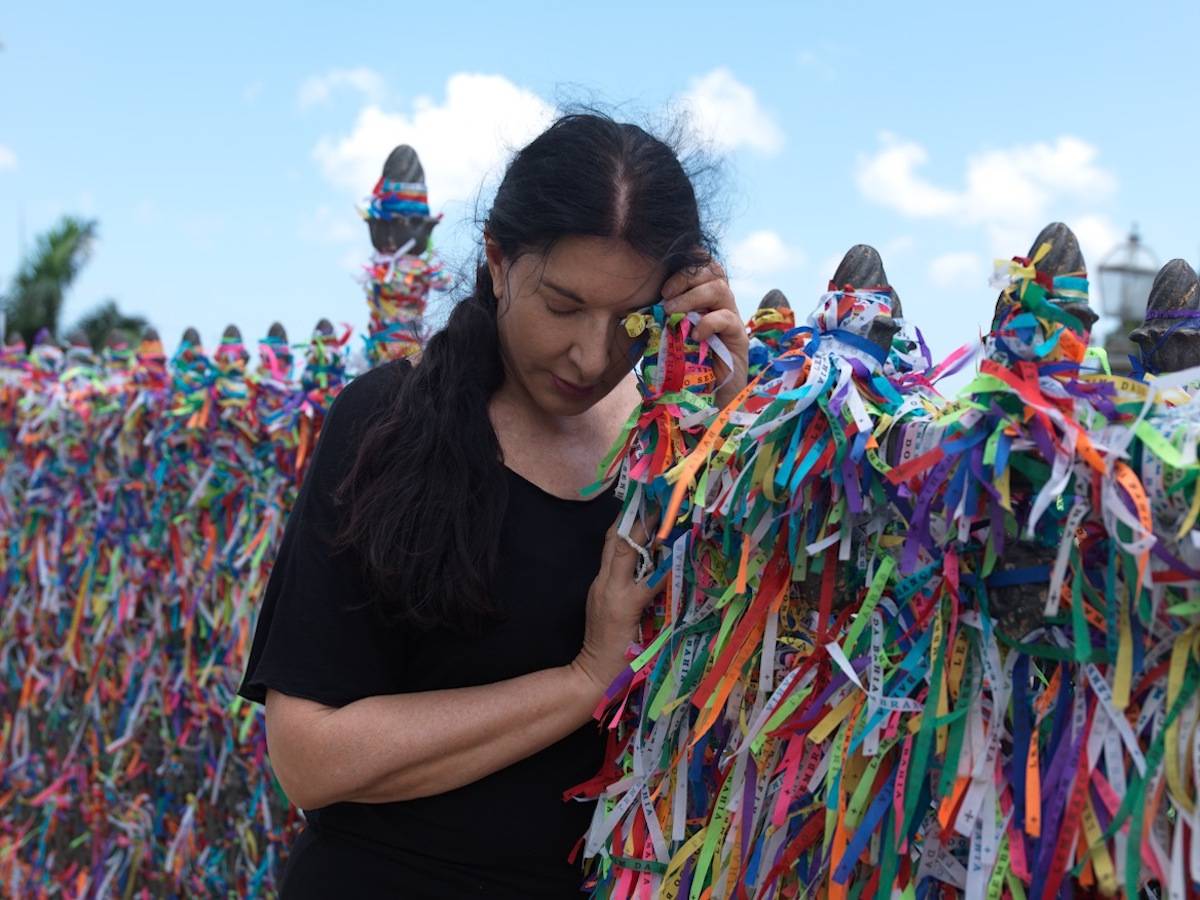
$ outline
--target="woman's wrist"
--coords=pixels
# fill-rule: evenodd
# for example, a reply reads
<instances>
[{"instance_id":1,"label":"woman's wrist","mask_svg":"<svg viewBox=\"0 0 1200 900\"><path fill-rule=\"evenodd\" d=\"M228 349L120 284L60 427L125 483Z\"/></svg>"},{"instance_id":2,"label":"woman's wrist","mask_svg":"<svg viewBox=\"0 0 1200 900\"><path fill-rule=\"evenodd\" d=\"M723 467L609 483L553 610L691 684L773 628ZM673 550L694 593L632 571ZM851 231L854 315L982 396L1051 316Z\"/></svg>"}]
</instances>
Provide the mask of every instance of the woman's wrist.
<instances>
[{"instance_id":1,"label":"woman's wrist","mask_svg":"<svg viewBox=\"0 0 1200 900\"><path fill-rule=\"evenodd\" d=\"M572 700L589 718L603 699L608 687L615 676L609 677L607 673L584 649L574 660L565 667L569 684L569 694Z\"/></svg>"}]
</instances>

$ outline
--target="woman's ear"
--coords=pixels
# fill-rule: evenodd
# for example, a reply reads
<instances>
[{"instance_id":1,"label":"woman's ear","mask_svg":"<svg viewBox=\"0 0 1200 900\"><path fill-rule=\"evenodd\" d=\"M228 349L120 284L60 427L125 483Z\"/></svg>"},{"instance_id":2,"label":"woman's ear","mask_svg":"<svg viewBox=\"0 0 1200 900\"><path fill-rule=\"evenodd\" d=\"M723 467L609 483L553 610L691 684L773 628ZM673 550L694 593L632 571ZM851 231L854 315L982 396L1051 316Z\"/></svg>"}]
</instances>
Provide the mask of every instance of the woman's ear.
<instances>
[{"instance_id":1,"label":"woman's ear","mask_svg":"<svg viewBox=\"0 0 1200 900\"><path fill-rule=\"evenodd\" d=\"M484 239L485 259L493 285L493 292L497 300L504 300L504 290L506 286L504 254L500 247L487 232L484 232Z\"/></svg>"}]
</instances>

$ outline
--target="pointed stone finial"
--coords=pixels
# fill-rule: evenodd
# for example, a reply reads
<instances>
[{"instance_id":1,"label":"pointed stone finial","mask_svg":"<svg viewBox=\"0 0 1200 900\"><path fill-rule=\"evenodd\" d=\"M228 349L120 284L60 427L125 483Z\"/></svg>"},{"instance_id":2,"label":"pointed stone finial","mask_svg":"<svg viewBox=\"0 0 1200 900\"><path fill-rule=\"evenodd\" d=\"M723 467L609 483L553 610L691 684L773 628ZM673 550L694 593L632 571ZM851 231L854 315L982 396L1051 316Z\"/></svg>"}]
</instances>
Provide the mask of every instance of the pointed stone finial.
<instances>
[{"instance_id":1,"label":"pointed stone finial","mask_svg":"<svg viewBox=\"0 0 1200 900\"><path fill-rule=\"evenodd\" d=\"M989 607L997 629L1011 640L1018 640L1042 622L1046 590L1046 582L1031 582L997 586L988 590L993 599ZM1027 258L1033 259L1044 244L1050 244L1050 250L1036 264L1039 275L1051 278L1069 275L1086 276L1086 264L1076 236L1070 228L1061 222L1053 222L1042 229L1032 243ZM999 571L1018 570L1053 564L1057 550L1036 541L1019 538L1005 544L1003 557L999 562ZM1079 320L1086 331L1081 337L1085 340L1098 317L1085 302L1061 303L1061 308ZM993 325L1000 321L1011 311L1014 300L1011 291L1001 293L997 301ZM1023 474L1018 472L1013 474L1012 489L1015 504L1017 495L1032 497L1032 488Z\"/></svg>"},{"instance_id":2,"label":"pointed stone finial","mask_svg":"<svg viewBox=\"0 0 1200 900\"><path fill-rule=\"evenodd\" d=\"M90 365L95 363L96 359L91 343L86 334L82 329L75 328L66 337L65 357L69 365Z\"/></svg>"},{"instance_id":3,"label":"pointed stone finial","mask_svg":"<svg viewBox=\"0 0 1200 900\"><path fill-rule=\"evenodd\" d=\"M871 324L865 337L886 353L890 350L892 339L901 328L897 321L903 316L899 295L891 286L878 251L870 245L858 244L850 248L844 256L830 281L830 290L836 290L851 287L861 290L885 288L891 290L893 316L878 316Z\"/></svg>"},{"instance_id":4,"label":"pointed stone finial","mask_svg":"<svg viewBox=\"0 0 1200 900\"><path fill-rule=\"evenodd\" d=\"M894 318L902 318L903 314L901 302L898 293L891 284L886 273L881 256L873 246L859 243L848 250L831 279L831 285L837 288L849 285L863 290L875 287L885 287L890 289L893 297L893 306Z\"/></svg>"},{"instance_id":5,"label":"pointed stone finial","mask_svg":"<svg viewBox=\"0 0 1200 900\"><path fill-rule=\"evenodd\" d=\"M197 330L193 327L189 326L185 330L182 337L182 342L188 344L198 347L200 346L200 338Z\"/></svg>"},{"instance_id":6,"label":"pointed stone finial","mask_svg":"<svg viewBox=\"0 0 1200 900\"><path fill-rule=\"evenodd\" d=\"M214 354L215 358L221 365L238 370L244 369L249 358L249 354L243 344L243 338L240 330L235 324L229 324L223 331L221 341Z\"/></svg>"},{"instance_id":7,"label":"pointed stone finial","mask_svg":"<svg viewBox=\"0 0 1200 900\"><path fill-rule=\"evenodd\" d=\"M163 356L164 350L159 332L154 327L148 327L142 334L137 350L138 357L145 363L160 364L164 362Z\"/></svg>"},{"instance_id":8,"label":"pointed stone finial","mask_svg":"<svg viewBox=\"0 0 1200 900\"><path fill-rule=\"evenodd\" d=\"M418 256L426 252L432 232L438 221L436 217L430 215L424 189L425 175L418 154L410 145L402 144L393 149L383 165L381 183L377 188L367 218L368 227L372 244L379 253L390 255L405 247L408 255ZM402 205L399 211L389 208L386 197L387 183L419 186L420 200L414 200L406 211Z\"/></svg>"},{"instance_id":9,"label":"pointed stone finial","mask_svg":"<svg viewBox=\"0 0 1200 900\"><path fill-rule=\"evenodd\" d=\"M1051 278L1068 275L1078 275L1086 277L1087 271L1086 263L1076 236L1068 226L1061 222L1052 222L1043 228L1031 244L1027 257L1032 259L1044 244L1050 243L1051 249L1037 264L1038 272ZM1099 317L1086 302L1062 303L1062 309L1079 320L1084 327L1086 337ZM996 313L1010 301L1002 295L997 301Z\"/></svg>"},{"instance_id":10,"label":"pointed stone finial","mask_svg":"<svg viewBox=\"0 0 1200 900\"><path fill-rule=\"evenodd\" d=\"M1043 244L1049 243L1051 248L1047 255L1038 264L1039 269L1056 276L1076 272L1086 272L1086 264L1077 237L1069 227L1061 222L1051 222L1041 230L1030 246L1029 257L1034 256Z\"/></svg>"},{"instance_id":11,"label":"pointed stone finial","mask_svg":"<svg viewBox=\"0 0 1200 900\"><path fill-rule=\"evenodd\" d=\"M790 304L785 294L779 289L770 289L764 296L758 305L757 309L785 309L790 308Z\"/></svg>"},{"instance_id":12,"label":"pointed stone finial","mask_svg":"<svg viewBox=\"0 0 1200 900\"><path fill-rule=\"evenodd\" d=\"M327 336L331 336L335 333L333 327L330 321L326 318L321 318L316 325L314 329L314 335Z\"/></svg>"},{"instance_id":13,"label":"pointed stone finial","mask_svg":"<svg viewBox=\"0 0 1200 900\"><path fill-rule=\"evenodd\" d=\"M785 337L795 326L795 315L785 294L780 289L771 289L764 296L746 324L751 343L748 359L748 372L752 377L758 375L783 348Z\"/></svg>"},{"instance_id":14,"label":"pointed stone finial","mask_svg":"<svg viewBox=\"0 0 1200 900\"><path fill-rule=\"evenodd\" d=\"M410 145L402 144L397 146L390 152L383 165L382 175L386 180L408 183L425 183L425 174L417 152Z\"/></svg>"},{"instance_id":15,"label":"pointed stone finial","mask_svg":"<svg viewBox=\"0 0 1200 900\"><path fill-rule=\"evenodd\" d=\"M294 357L290 346L285 328L280 322L276 321L270 325L266 338L260 344L260 354L259 359L260 371L264 370L269 371L274 378L282 380L290 377Z\"/></svg>"},{"instance_id":16,"label":"pointed stone finial","mask_svg":"<svg viewBox=\"0 0 1200 900\"><path fill-rule=\"evenodd\" d=\"M1130 339L1138 345L1145 370L1156 373L1178 371L1200 365L1200 278L1185 259L1173 259L1163 266L1155 277L1148 299L1144 323L1130 334Z\"/></svg>"}]
</instances>

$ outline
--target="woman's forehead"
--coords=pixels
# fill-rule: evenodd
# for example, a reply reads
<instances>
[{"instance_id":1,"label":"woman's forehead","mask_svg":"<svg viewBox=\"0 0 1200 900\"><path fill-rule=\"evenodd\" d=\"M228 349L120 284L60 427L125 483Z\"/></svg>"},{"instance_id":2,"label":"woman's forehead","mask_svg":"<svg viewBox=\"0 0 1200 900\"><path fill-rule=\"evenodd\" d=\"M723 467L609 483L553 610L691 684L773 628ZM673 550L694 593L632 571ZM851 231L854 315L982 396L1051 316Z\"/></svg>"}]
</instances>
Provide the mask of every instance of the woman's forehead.
<instances>
[{"instance_id":1,"label":"woman's forehead","mask_svg":"<svg viewBox=\"0 0 1200 900\"><path fill-rule=\"evenodd\" d=\"M665 269L659 262L640 253L624 240L590 236L568 236L557 241L546 254L536 261L534 275L545 286L587 306L624 307L647 304L656 300L665 277Z\"/></svg>"}]
</instances>

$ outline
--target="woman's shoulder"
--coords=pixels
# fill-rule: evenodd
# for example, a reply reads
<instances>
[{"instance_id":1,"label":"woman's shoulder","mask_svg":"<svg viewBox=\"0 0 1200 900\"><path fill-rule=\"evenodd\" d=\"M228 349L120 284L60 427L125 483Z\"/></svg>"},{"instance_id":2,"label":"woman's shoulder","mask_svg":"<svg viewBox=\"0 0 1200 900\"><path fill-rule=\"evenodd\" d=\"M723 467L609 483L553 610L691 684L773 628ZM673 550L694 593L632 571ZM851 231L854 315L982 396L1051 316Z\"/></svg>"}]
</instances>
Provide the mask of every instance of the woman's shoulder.
<instances>
[{"instance_id":1,"label":"woman's shoulder","mask_svg":"<svg viewBox=\"0 0 1200 900\"><path fill-rule=\"evenodd\" d=\"M395 360L377 366L357 376L347 383L338 395L330 411L331 417L354 420L380 412L388 406L412 366L408 360Z\"/></svg>"},{"instance_id":2,"label":"woman's shoulder","mask_svg":"<svg viewBox=\"0 0 1200 900\"><path fill-rule=\"evenodd\" d=\"M362 440L374 422L382 418L391 407L406 374L412 369L407 359L381 364L355 377L345 385L334 400L321 427L317 451L313 460L313 478L331 490L352 467Z\"/></svg>"}]
</instances>

